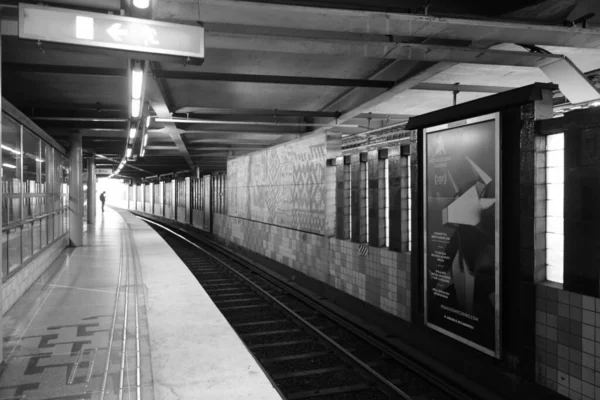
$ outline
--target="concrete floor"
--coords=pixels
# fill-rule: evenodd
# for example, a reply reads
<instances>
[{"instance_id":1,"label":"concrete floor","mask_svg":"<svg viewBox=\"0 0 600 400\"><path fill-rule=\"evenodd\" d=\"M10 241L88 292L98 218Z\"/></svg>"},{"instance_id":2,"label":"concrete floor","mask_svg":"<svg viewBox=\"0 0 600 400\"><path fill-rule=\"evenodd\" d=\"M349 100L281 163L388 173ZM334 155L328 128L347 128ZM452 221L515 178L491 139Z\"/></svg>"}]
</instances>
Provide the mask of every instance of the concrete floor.
<instances>
[{"instance_id":1,"label":"concrete floor","mask_svg":"<svg viewBox=\"0 0 600 400\"><path fill-rule=\"evenodd\" d=\"M150 227L125 211L116 211L107 207L105 213L98 213L96 224L87 226L82 247L67 249L3 317L4 345L4 367L0 376L0 399L28 398L33 399L277 399L281 397L208 296L178 257Z\"/></svg>"}]
</instances>

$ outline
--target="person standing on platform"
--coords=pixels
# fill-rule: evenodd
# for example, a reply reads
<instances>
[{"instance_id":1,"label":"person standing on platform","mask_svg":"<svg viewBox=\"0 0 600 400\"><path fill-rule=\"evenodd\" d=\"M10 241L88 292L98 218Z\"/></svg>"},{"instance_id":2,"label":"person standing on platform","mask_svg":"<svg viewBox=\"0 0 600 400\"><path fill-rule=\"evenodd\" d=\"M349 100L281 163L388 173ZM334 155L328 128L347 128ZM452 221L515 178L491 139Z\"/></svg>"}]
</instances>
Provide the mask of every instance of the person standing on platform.
<instances>
[{"instance_id":1,"label":"person standing on platform","mask_svg":"<svg viewBox=\"0 0 600 400\"><path fill-rule=\"evenodd\" d=\"M103 191L100 196L100 200L102 204L102 212L104 212L104 209L106 197L106 193L107 192Z\"/></svg>"}]
</instances>

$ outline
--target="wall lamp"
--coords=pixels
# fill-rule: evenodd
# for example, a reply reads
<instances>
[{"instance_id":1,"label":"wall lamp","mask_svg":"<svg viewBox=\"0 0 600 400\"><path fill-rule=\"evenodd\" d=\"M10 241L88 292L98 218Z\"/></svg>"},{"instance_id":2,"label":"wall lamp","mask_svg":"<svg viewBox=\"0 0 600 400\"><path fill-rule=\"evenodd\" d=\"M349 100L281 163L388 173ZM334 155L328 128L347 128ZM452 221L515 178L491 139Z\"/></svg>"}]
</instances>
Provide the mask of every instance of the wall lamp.
<instances>
[{"instance_id":1,"label":"wall lamp","mask_svg":"<svg viewBox=\"0 0 600 400\"><path fill-rule=\"evenodd\" d=\"M142 9L146 9L148 8L150 4L150 0L133 0L133 5L137 8Z\"/></svg>"},{"instance_id":2,"label":"wall lamp","mask_svg":"<svg viewBox=\"0 0 600 400\"><path fill-rule=\"evenodd\" d=\"M139 61L135 61L132 69L131 80L131 91L132 103L131 114L133 118L139 118L141 111L141 106L143 87L144 75L144 71L142 67L142 63Z\"/></svg>"}]
</instances>

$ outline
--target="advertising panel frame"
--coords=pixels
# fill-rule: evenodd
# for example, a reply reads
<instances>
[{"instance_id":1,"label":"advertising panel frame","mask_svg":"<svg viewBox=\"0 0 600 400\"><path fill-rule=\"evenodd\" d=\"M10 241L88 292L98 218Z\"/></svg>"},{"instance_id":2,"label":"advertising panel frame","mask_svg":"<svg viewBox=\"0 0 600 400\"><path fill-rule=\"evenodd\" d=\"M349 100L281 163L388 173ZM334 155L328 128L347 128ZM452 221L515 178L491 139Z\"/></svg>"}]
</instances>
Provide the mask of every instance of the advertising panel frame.
<instances>
[{"instance_id":1,"label":"advertising panel frame","mask_svg":"<svg viewBox=\"0 0 600 400\"><path fill-rule=\"evenodd\" d=\"M422 149L423 165L423 249L424 259L423 263L424 279L424 322L426 326L486 354L499 359L501 355L501 275L502 247L501 234L502 230L501 221L502 197L501 176L501 159L502 155L501 146L501 135L500 112L475 117L430 127L423 129L423 145ZM494 253L495 257L494 263L495 293L494 303L495 307L495 328L494 349L490 349L434 324L428 320L429 313L428 262L428 168L428 136L433 133L439 133L445 131L452 131L456 129L485 122L494 121L494 143L495 171L494 175L495 185L495 237L494 241L495 245Z\"/></svg>"}]
</instances>

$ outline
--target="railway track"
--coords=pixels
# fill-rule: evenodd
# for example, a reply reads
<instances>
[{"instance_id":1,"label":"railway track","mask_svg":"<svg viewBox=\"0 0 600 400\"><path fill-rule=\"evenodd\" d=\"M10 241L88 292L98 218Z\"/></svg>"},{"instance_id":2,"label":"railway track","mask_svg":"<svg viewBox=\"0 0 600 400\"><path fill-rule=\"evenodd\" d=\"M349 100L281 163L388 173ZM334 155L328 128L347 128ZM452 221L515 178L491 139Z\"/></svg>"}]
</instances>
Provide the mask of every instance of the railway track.
<instances>
[{"instance_id":1,"label":"railway track","mask_svg":"<svg viewBox=\"0 0 600 400\"><path fill-rule=\"evenodd\" d=\"M194 275L286 399L307 399L312 398L321 400L356 399L364 400L379 399L444 400L456 399L465 400L471 398L409 360L405 359L373 338L369 339L361 332L312 303L310 299L301 297L231 252L211 242L199 244L199 239L175 232L169 228L152 220L140 217L152 226L174 250Z\"/></svg>"}]
</instances>

